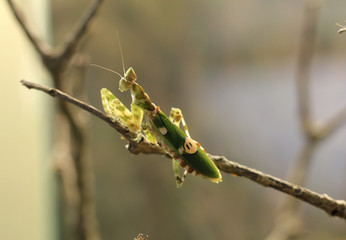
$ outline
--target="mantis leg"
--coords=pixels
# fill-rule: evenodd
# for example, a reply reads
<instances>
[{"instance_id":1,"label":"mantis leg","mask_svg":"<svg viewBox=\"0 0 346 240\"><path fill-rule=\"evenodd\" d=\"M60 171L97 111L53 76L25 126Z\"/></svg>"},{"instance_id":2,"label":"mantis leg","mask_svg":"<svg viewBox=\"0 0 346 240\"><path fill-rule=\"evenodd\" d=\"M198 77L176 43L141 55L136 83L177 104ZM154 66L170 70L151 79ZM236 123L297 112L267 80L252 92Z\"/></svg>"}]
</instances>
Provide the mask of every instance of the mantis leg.
<instances>
[{"instance_id":1,"label":"mantis leg","mask_svg":"<svg viewBox=\"0 0 346 240\"><path fill-rule=\"evenodd\" d=\"M180 121L187 136L190 137L189 131L183 116L181 110L177 108L172 108L169 117L170 121L174 124L179 127ZM182 187L184 181L187 174L187 170L185 170L182 177L180 177L179 170L179 164L178 160L173 158L172 163L174 175L176 180L176 184L178 188Z\"/></svg>"},{"instance_id":2,"label":"mantis leg","mask_svg":"<svg viewBox=\"0 0 346 240\"><path fill-rule=\"evenodd\" d=\"M179 170L179 165L178 161L174 158L172 160L172 164L174 176L176 181L176 184L177 188L181 188L185 179L187 173L186 169L182 177L180 177Z\"/></svg>"},{"instance_id":3,"label":"mantis leg","mask_svg":"<svg viewBox=\"0 0 346 240\"><path fill-rule=\"evenodd\" d=\"M172 123L179 127L180 122L181 122L184 130L187 136L190 137L190 136L187 125L182 114L181 110L178 108L172 108L170 114L169 118Z\"/></svg>"},{"instance_id":4,"label":"mantis leg","mask_svg":"<svg viewBox=\"0 0 346 240\"><path fill-rule=\"evenodd\" d=\"M154 135L153 136L151 132L150 131L148 122L147 124L142 123L144 124L142 124L142 129L145 136L148 140L149 142L154 144L158 142L157 141Z\"/></svg>"}]
</instances>

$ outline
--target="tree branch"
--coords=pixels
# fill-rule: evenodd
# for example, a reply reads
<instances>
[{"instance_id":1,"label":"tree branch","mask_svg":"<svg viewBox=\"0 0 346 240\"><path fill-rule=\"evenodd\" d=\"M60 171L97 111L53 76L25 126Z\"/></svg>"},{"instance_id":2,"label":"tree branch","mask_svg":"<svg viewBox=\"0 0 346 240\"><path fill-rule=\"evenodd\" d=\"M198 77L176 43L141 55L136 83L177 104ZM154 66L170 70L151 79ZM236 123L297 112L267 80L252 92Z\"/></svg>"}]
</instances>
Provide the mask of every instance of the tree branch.
<instances>
[{"instance_id":1,"label":"tree branch","mask_svg":"<svg viewBox=\"0 0 346 240\"><path fill-rule=\"evenodd\" d=\"M27 37L30 41L36 50L40 55L42 59L46 57L50 54L52 50L50 46L45 42L41 40L31 27L30 28L26 21L24 16L21 11L11 0L7 0L8 3L15 17L20 25L24 31Z\"/></svg>"},{"instance_id":2,"label":"tree branch","mask_svg":"<svg viewBox=\"0 0 346 240\"><path fill-rule=\"evenodd\" d=\"M12 11L18 22L24 31L26 35L34 47L41 57L42 61L49 71L53 77L54 81L57 86L60 84L62 70L65 66L65 64L69 61L76 51L78 45L83 36L85 35L89 25L100 7L103 0L94 0L87 9L75 27L74 30L65 36L65 44L60 48L56 48L54 49L45 42L41 40L39 36L35 33L33 29L29 27L22 13L18 7L14 4L12 0L7 0L10 7Z\"/></svg>"},{"instance_id":3,"label":"tree branch","mask_svg":"<svg viewBox=\"0 0 346 240\"><path fill-rule=\"evenodd\" d=\"M346 219L346 201L342 200L335 200L330 197L326 194L321 195L312 191L308 189L291 183L253 169L247 167L231 161L222 156L216 156L210 155L215 162L218 167L221 171L236 175L245 177L253 181L266 187L270 187L290 195L308 203L325 211L332 216L337 216Z\"/></svg>"},{"instance_id":4,"label":"tree branch","mask_svg":"<svg viewBox=\"0 0 346 240\"><path fill-rule=\"evenodd\" d=\"M64 152L63 156L56 151L54 158L58 172L65 189L69 189L66 193L66 210L64 215L77 216L70 224L72 234L78 239L96 240L100 239L94 207L93 192L92 169L89 165L87 149L87 135L86 121L82 121L74 117L75 113L70 111L65 101L59 101L56 116L57 130L56 138L54 144L54 148L58 149L61 143L70 142L69 147L59 153ZM40 56L43 64L51 75L56 87L66 92L72 92L72 83L67 81L66 71L81 42L82 37L86 35L88 27L93 19L103 0L94 0L91 2L71 33L65 36L65 42L62 47L52 47L40 38L40 37L28 23L20 10L11 0L7 0L8 4L19 24L34 47ZM74 167L75 172L61 166L65 166ZM74 199L70 198L68 192L74 192ZM57 93L53 90L49 93L53 96ZM119 125L113 125L116 129L121 130ZM71 181L75 183L67 185L66 183ZM83 109L83 102L78 106ZM124 132L124 135L132 134ZM63 129L66 131L61 131L57 129ZM91 111L98 109L89 109Z\"/></svg>"},{"instance_id":5,"label":"tree branch","mask_svg":"<svg viewBox=\"0 0 346 240\"><path fill-rule=\"evenodd\" d=\"M305 4L305 13L303 25L301 41L299 46L298 61L296 81L297 87L297 92L298 106L300 122L303 132L307 138L315 138L315 134L314 127L311 117L310 100L309 88L310 76L310 69L316 41L317 24L319 10L319 6L317 2L311 1L307 1Z\"/></svg>"},{"instance_id":6,"label":"tree branch","mask_svg":"<svg viewBox=\"0 0 346 240\"><path fill-rule=\"evenodd\" d=\"M264 186L273 188L297 198L325 211L330 215L339 217L346 220L346 201L333 199L325 194L321 195L310 190L261 172L231 161L222 156L209 155L221 171L235 175L244 177ZM150 143L143 137L139 141L135 141L134 134L130 133L126 127L121 123L117 121L114 122L102 112L90 105L72 97L65 93L57 89L44 86L22 80L21 83L29 89L36 89L44 92L53 97L57 97L63 100L73 104L94 115L107 123L129 141L128 147L129 151L136 154L140 153L151 154L158 154L167 156L167 153L159 147Z\"/></svg>"},{"instance_id":7,"label":"tree branch","mask_svg":"<svg viewBox=\"0 0 346 240\"><path fill-rule=\"evenodd\" d=\"M312 61L317 35L317 26L319 14L321 6L320 1L310 0L305 2L305 12L303 24L301 40L299 48L298 62L296 79L298 104L300 123L302 132L305 138L305 142L300 151L294 166L288 178L289 181L293 181L299 185L303 185L306 178L306 172L312 159L318 144L338 130L342 125L346 123L346 107L326 121L321 124L311 118L311 108L309 88L310 88L310 74ZM303 228L299 218L299 202L291 198L286 198L279 212L279 217L272 231L265 240L290 239L299 234ZM341 27L346 27L341 25L336 24ZM318 202L319 206L323 204ZM329 212L330 215L333 211Z\"/></svg>"},{"instance_id":8,"label":"tree branch","mask_svg":"<svg viewBox=\"0 0 346 240\"><path fill-rule=\"evenodd\" d=\"M65 93L55 88L48 87L38 84L22 80L21 83L25 86L30 89L34 89L42 91L48 94L53 97L57 97L67 102L71 103L84 110L92 114L97 117L106 122L113 128L121 134L125 139L129 141L128 149L131 153L136 154L142 153L147 154L157 154L164 155L167 153L156 145L151 144L143 135L142 139L140 141L136 141L136 134L132 133L128 129L125 125L118 121L112 121L109 117L99 110L92 106L77 99L72 97Z\"/></svg>"},{"instance_id":9,"label":"tree branch","mask_svg":"<svg viewBox=\"0 0 346 240\"><path fill-rule=\"evenodd\" d=\"M60 57L63 58L69 58L68 55L71 55L75 52L78 45L81 39L85 34L92 19L93 19L97 12L103 1L104 0L94 0L90 5L76 25L75 29L71 32L65 37L65 44L63 48L60 53Z\"/></svg>"}]
</instances>

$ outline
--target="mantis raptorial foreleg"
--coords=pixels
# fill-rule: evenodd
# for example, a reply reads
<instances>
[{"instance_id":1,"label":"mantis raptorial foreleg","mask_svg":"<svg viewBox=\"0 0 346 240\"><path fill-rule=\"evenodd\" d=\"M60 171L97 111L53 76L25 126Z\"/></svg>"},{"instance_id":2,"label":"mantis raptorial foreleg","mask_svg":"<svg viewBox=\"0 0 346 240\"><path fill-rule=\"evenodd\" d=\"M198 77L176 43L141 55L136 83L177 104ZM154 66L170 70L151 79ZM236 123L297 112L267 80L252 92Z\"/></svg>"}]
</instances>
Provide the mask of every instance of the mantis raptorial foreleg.
<instances>
[{"instance_id":1,"label":"mantis raptorial foreleg","mask_svg":"<svg viewBox=\"0 0 346 240\"><path fill-rule=\"evenodd\" d=\"M131 132L138 132L141 128L141 124L143 117L143 110L139 107L136 105L132 103L131 106L131 111L123 104L122 104L120 100L113 95L110 91L105 88L104 87L101 91L101 98L103 106L104 109L106 113L112 120L113 121L118 118L124 125L128 127Z\"/></svg>"}]
</instances>

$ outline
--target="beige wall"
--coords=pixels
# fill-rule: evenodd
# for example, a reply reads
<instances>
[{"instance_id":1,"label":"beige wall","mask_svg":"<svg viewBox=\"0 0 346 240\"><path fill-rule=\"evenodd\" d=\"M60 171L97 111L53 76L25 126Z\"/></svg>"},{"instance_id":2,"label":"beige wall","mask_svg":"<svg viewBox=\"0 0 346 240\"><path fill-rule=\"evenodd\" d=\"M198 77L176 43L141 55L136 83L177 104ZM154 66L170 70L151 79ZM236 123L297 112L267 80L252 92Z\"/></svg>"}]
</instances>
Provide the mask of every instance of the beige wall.
<instances>
[{"instance_id":1,"label":"beige wall","mask_svg":"<svg viewBox=\"0 0 346 240\"><path fill-rule=\"evenodd\" d=\"M51 99L36 91L26 89L20 83L20 79L42 83L49 83L48 77L43 71L38 57L10 12L6 1L0 1L0 77L1 81L0 94L0 107L1 111L0 124L0 233L0 239L19 240L44 240L54 239L54 224L55 220L54 213L53 195L54 191L49 150L51 133L49 123L52 104ZM46 32L47 25L46 13L48 8L45 0L17 1L27 18L31 21L37 32Z\"/></svg>"}]
</instances>

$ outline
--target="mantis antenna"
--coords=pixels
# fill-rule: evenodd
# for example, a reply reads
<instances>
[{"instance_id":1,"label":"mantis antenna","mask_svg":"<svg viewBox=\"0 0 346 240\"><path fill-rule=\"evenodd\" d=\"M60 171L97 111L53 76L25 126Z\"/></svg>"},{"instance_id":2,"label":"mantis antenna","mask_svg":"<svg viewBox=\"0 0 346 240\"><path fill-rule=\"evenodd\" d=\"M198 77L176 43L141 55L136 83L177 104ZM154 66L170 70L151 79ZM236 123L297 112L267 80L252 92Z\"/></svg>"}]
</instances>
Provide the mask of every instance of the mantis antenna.
<instances>
[{"instance_id":1,"label":"mantis antenna","mask_svg":"<svg viewBox=\"0 0 346 240\"><path fill-rule=\"evenodd\" d=\"M121 59L122 61L123 73L125 77L125 67L123 54L120 40L118 31L116 31L117 38L120 51Z\"/></svg>"},{"instance_id":2,"label":"mantis antenna","mask_svg":"<svg viewBox=\"0 0 346 240\"><path fill-rule=\"evenodd\" d=\"M122 78L124 77L119 73L113 70L96 64L90 64L90 66L98 67L98 68L111 72L116 74Z\"/></svg>"},{"instance_id":3,"label":"mantis antenna","mask_svg":"<svg viewBox=\"0 0 346 240\"><path fill-rule=\"evenodd\" d=\"M125 76L125 67L123 54L121 45L119 36L118 31L116 31L117 39L120 51L121 58L123 71L124 76L123 76L119 73L114 70L95 64L90 64L90 66L98 67L99 68L116 74L122 78Z\"/></svg>"}]
</instances>

